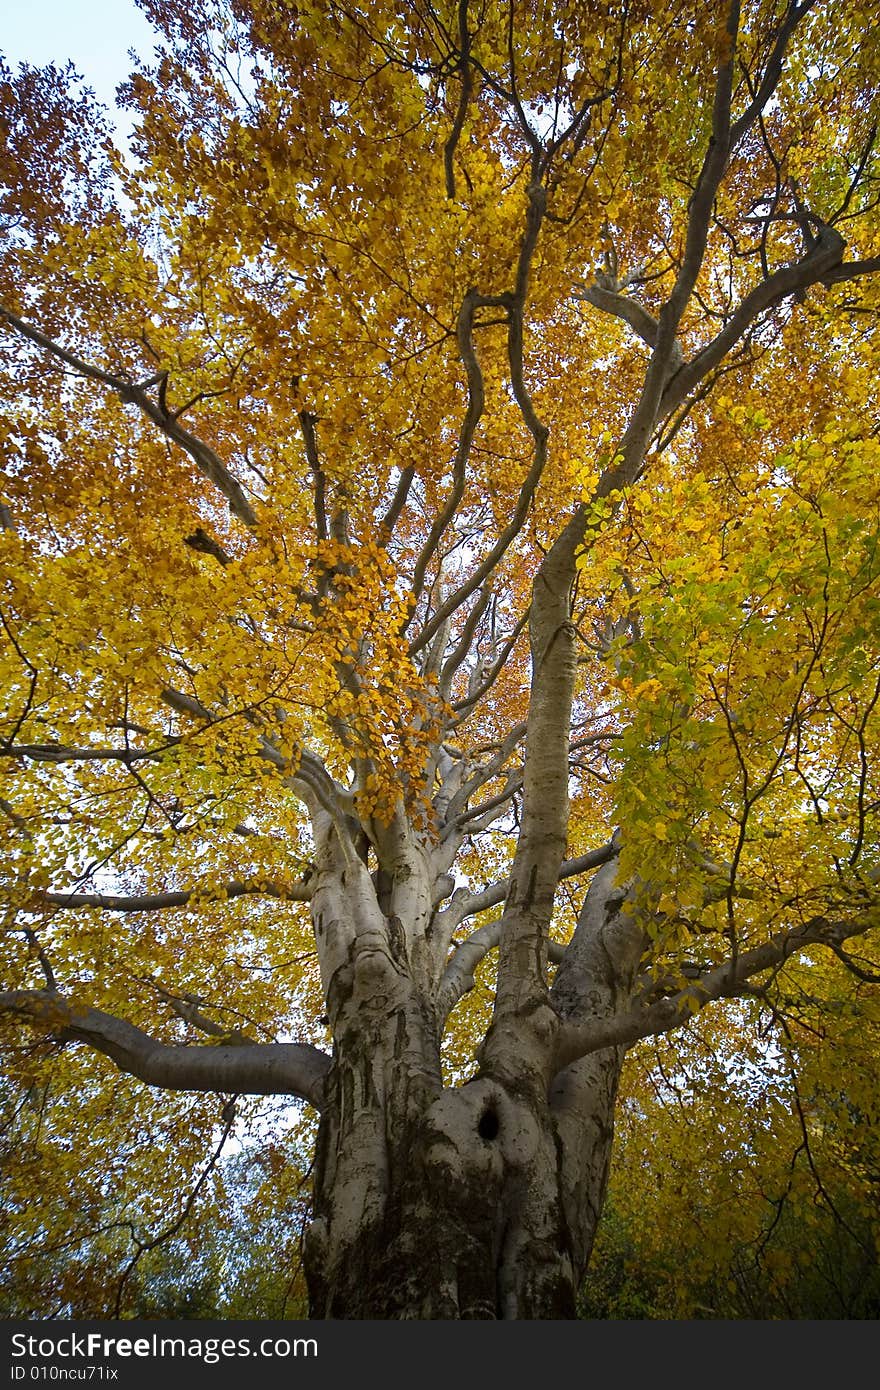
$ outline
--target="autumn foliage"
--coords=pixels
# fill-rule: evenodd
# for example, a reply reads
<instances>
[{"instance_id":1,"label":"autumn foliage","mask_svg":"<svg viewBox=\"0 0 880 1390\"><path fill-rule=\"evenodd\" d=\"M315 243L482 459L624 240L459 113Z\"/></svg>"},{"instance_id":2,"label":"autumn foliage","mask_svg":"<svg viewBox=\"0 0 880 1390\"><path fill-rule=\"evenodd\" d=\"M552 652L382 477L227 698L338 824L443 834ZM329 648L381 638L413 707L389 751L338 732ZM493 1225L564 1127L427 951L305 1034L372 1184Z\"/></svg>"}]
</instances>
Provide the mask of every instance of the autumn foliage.
<instances>
[{"instance_id":1,"label":"autumn foliage","mask_svg":"<svg viewBox=\"0 0 880 1390\"><path fill-rule=\"evenodd\" d=\"M231 1209L288 1273L257 1313L296 1312L312 1108L323 1112L314 1208L330 1243L311 1255L312 1311L347 1316L335 1251L351 1144L386 1146L357 1223L391 1247L412 1194L394 1155L458 1130L443 1097L506 1096L560 1137L560 1193L580 1191L563 1152L591 1130L585 1078L598 1057L619 1100L621 1146L588 1309L593 1315L762 1316L748 1292L752 1253L780 1316L865 1315L849 1295L795 1292L806 1272L787 1214L815 1208L838 1285L876 1263L878 1173L880 586L878 15L860 0L718 3L296 3L280 0L138 0L157 30L156 51L123 85L116 128L71 71L0 68L0 337L2 796L3 1229L12 1312L135 1313L156 1263L181 1241L210 1265L211 1231ZM550 1294L520 1289L493 1243L498 1298L440 1292L417 1316L548 1315ZM593 1229L564 1198L568 1285L578 1288ZM610 1277L610 1261L631 1259L636 1231L651 1293ZM601 967L592 947L612 920L632 959ZM211 1274L216 1298L244 1275L228 1249ZM689 1278L668 1254L670 1234L691 1224ZM515 1144L491 1179L510 1203ZM371 1078L355 1118L345 1071ZM601 1206L608 1153L590 1171ZM258 1160L226 1159L233 1138Z\"/></svg>"}]
</instances>

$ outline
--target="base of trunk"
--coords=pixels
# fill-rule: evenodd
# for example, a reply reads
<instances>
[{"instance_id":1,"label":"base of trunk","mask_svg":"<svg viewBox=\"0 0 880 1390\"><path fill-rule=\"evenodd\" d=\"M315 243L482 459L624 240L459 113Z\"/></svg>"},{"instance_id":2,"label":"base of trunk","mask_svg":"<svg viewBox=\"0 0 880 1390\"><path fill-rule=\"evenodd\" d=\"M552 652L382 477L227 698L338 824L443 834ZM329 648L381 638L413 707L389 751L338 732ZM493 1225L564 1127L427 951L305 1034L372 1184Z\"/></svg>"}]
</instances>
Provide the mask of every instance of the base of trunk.
<instances>
[{"instance_id":1,"label":"base of trunk","mask_svg":"<svg viewBox=\"0 0 880 1390\"><path fill-rule=\"evenodd\" d=\"M305 1245L312 1317L339 1319L569 1319L575 1317L575 1266L559 1188L557 1136L549 1113L538 1114L521 1099L515 1099L490 1078L481 1078L458 1090L445 1092L411 1128L392 1156L382 1213L353 1230L352 1213L343 1212L338 1191L321 1192L319 1172L315 1216Z\"/></svg>"}]
</instances>

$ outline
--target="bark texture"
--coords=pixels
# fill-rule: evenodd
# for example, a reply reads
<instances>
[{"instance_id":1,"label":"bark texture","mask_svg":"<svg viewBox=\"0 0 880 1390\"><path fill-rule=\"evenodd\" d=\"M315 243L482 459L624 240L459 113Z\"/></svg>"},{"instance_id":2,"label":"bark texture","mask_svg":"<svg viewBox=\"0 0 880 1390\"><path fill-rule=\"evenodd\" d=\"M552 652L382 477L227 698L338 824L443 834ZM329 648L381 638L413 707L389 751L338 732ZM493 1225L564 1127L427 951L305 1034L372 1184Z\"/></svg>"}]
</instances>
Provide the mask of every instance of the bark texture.
<instances>
[{"instance_id":1,"label":"bark texture","mask_svg":"<svg viewBox=\"0 0 880 1390\"><path fill-rule=\"evenodd\" d=\"M536 1003L547 1019L541 1029L500 1028L491 1033L475 1077L460 1087L443 1087L436 1002L446 959L442 912L429 909L422 933L387 911L392 903L429 904L439 891L431 880L444 866L418 850L400 826L389 842L398 844L397 864L371 876L360 864L341 869L336 831L327 833L325 870L313 897L317 940L333 942L324 957L325 983L335 1041L332 1065L326 1079L314 1175L314 1209L305 1250L312 1316L320 1318L517 1319L572 1318L602 1202L611 1149L613 1112L623 1048L607 1048L552 1075L552 1037L558 1024L618 1011L628 1002L642 946L641 934L624 911L614 848L596 876L551 990L547 982ZM501 1009L534 1018L536 999L526 994L514 1011L509 997ZM530 957L528 976L548 982L547 949L540 977Z\"/></svg>"}]
</instances>

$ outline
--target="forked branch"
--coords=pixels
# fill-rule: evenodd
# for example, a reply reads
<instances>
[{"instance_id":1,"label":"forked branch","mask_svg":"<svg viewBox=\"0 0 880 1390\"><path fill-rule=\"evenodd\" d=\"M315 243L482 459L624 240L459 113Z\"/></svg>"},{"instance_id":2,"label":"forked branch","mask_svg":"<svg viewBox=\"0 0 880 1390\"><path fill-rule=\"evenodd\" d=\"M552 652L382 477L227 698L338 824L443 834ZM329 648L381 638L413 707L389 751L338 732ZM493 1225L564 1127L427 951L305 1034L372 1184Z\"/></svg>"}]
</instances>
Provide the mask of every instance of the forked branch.
<instances>
[{"instance_id":1,"label":"forked branch","mask_svg":"<svg viewBox=\"0 0 880 1390\"><path fill-rule=\"evenodd\" d=\"M749 981L754 977L782 965L790 958L810 946L820 944L833 949L849 938L860 935L878 925L878 909L870 909L846 920L833 921L821 915L797 927L776 934L763 944L739 953L735 960L729 960L702 973L675 994L644 1007L635 1007L626 1012L562 1028L557 1041L555 1064L558 1071L581 1057L608 1047L629 1046L643 1038L667 1032L684 1024L709 1004L720 999L737 997L749 992Z\"/></svg>"}]
</instances>

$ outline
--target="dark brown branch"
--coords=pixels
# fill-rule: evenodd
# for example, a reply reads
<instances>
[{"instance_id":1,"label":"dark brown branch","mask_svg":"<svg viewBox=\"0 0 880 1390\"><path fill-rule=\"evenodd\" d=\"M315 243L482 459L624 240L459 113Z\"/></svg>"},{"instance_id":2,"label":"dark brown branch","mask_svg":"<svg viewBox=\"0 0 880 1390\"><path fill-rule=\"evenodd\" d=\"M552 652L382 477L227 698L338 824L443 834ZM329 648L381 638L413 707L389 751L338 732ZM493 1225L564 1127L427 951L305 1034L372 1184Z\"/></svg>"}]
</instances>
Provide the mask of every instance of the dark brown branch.
<instances>
[{"instance_id":1,"label":"dark brown branch","mask_svg":"<svg viewBox=\"0 0 880 1390\"><path fill-rule=\"evenodd\" d=\"M411 465L402 470L389 508L380 521L380 530L382 543L386 545L392 534L398 520L404 509L415 474L415 467Z\"/></svg>"},{"instance_id":2,"label":"dark brown branch","mask_svg":"<svg viewBox=\"0 0 880 1390\"><path fill-rule=\"evenodd\" d=\"M534 441L533 461L522 485L510 522L501 532L495 544L469 577L441 606L410 646L410 653L414 654L430 641L443 624L490 575L521 529L546 464L549 429L537 416L524 380L523 361L523 325L531 265L546 210L546 190L539 182L529 185L525 230L521 241L514 292L494 298L478 297L477 303L487 305L498 303L508 309L508 356L512 389L524 421ZM480 374L481 410L482 414L482 378Z\"/></svg>"},{"instance_id":3,"label":"dark brown branch","mask_svg":"<svg viewBox=\"0 0 880 1390\"><path fill-rule=\"evenodd\" d=\"M849 280L880 272L880 255L865 260L850 262L842 262L820 277L820 282L826 287Z\"/></svg>"},{"instance_id":4,"label":"dark brown branch","mask_svg":"<svg viewBox=\"0 0 880 1390\"><path fill-rule=\"evenodd\" d=\"M220 902L244 896L262 896L290 902L309 902L312 893L306 883L298 882L284 884L263 880L250 882L234 880L219 887L204 891L196 887L185 890L131 896L106 894L53 891L42 892L31 900L29 910L34 911L47 904L62 908L95 908L111 912L128 913L148 912L185 907L195 898L199 903Z\"/></svg>"},{"instance_id":5,"label":"dark brown branch","mask_svg":"<svg viewBox=\"0 0 880 1390\"><path fill-rule=\"evenodd\" d=\"M326 480L320 461L316 431L317 417L303 410L298 417L301 425L307 460L314 479L314 505L317 535L320 540L328 540L329 533L326 515Z\"/></svg>"},{"instance_id":6,"label":"dark brown branch","mask_svg":"<svg viewBox=\"0 0 880 1390\"><path fill-rule=\"evenodd\" d=\"M442 666L440 677L440 689L444 698L448 699L454 674L466 659L471 648L476 630L493 597L491 586L487 585L480 593L464 624L461 635L454 648Z\"/></svg>"},{"instance_id":7,"label":"dark brown branch","mask_svg":"<svg viewBox=\"0 0 880 1390\"><path fill-rule=\"evenodd\" d=\"M428 566L436 551L442 535L456 514L464 492L466 481L466 467L475 433L483 412L485 399L483 377L473 345L473 330L474 314L479 303L485 302L474 288L470 288L464 297L458 317L457 340L460 358L464 366L467 380L467 406L461 426L453 467L453 487L446 504L434 521L415 566L412 590L416 600L420 594ZM419 649L434 635L445 619L445 615L438 621L436 617L430 625L430 636L421 635L418 642Z\"/></svg>"},{"instance_id":8,"label":"dark brown branch","mask_svg":"<svg viewBox=\"0 0 880 1390\"><path fill-rule=\"evenodd\" d=\"M178 739L170 739L157 748L144 749L102 747L85 748L54 743L18 745L3 748L1 756L13 759L25 758L31 761L57 763L95 761L117 761L129 765L154 758L177 743Z\"/></svg>"},{"instance_id":9,"label":"dark brown branch","mask_svg":"<svg viewBox=\"0 0 880 1390\"><path fill-rule=\"evenodd\" d=\"M465 120L473 89L473 82L470 64L470 45L471 37L467 26L468 8L468 0L459 0L458 14L459 42L459 61L457 67L461 82L459 101L452 128L444 147L444 163L446 194L450 200L454 200L456 195L454 164L454 158Z\"/></svg>"},{"instance_id":10,"label":"dark brown branch","mask_svg":"<svg viewBox=\"0 0 880 1390\"><path fill-rule=\"evenodd\" d=\"M224 567L228 566L231 562L231 558L215 539L210 536L202 527L197 527L196 531L185 539L184 543L190 548L199 553L209 555L214 558Z\"/></svg>"},{"instance_id":11,"label":"dark brown branch","mask_svg":"<svg viewBox=\"0 0 880 1390\"><path fill-rule=\"evenodd\" d=\"M763 77L755 96L741 116L731 127L729 139L731 153L735 150L741 140L764 110L774 93L781 77L786 50L797 26L814 5L817 0L803 0L802 4L790 4L785 18L777 34L773 49L764 71Z\"/></svg>"},{"instance_id":12,"label":"dark brown branch","mask_svg":"<svg viewBox=\"0 0 880 1390\"><path fill-rule=\"evenodd\" d=\"M0 317L16 331L70 367L80 375L108 387L116 393L124 403L136 405L159 429L166 437L179 445L192 459L200 470L226 498L231 512L248 527L256 527L257 518L238 481L234 479L213 449L188 431L147 395L143 387L124 380L87 363L0 305Z\"/></svg>"},{"instance_id":13,"label":"dark brown branch","mask_svg":"<svg viewBox=\"0 0 880 1390\"><path fill-rule=\"evenodd\" d=\"M682 260L671 292L658 317L655 343L640 396L621 443L622 464L610 473L613 491L633 481L641 469L650 437L656 423L663 390L674 362L677 332L703 263L715 199L728 162L730 147L730 120L735 51L739 24L739 0L732 0L727 25L729 52L717 71L712 112L712 132L690 205Z\"/></svg>"},{"instance_id":14,"label":"dark brown branch","mask_svg":"<svg viewBox=\"0 0 880 1390\"><path fill-rule=\"evenodd\" d=\"M528 622L528 610L517 622L513 630L505 640L496 659L486 674L485 678L479 686L469 691L468 695L461 701L454 703L452 707L458 717L455 721L454 727L463 722L473 707L487 694L505 666L512 650Z\"/></svg>"},{"instance_id":15,"label":"dark brown branch","mask_svg":"<svg viewBox=\"0 0 880 1390\"><path fill-rule=\"evenodd\" d=\"M810 252L794 264L781 267L760 283L746 296L714 339L675 374L663 394L660 405L660 413L665 416L679 407L690 393L728 354L761 314L765 313L787 298L817 282L827 283L842 260L845 244L837 230L827 226L821 228Z\"/></svg>"}]
</instances>

